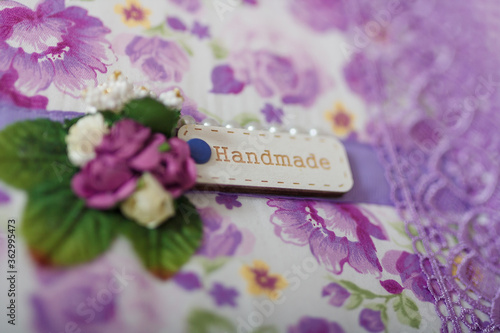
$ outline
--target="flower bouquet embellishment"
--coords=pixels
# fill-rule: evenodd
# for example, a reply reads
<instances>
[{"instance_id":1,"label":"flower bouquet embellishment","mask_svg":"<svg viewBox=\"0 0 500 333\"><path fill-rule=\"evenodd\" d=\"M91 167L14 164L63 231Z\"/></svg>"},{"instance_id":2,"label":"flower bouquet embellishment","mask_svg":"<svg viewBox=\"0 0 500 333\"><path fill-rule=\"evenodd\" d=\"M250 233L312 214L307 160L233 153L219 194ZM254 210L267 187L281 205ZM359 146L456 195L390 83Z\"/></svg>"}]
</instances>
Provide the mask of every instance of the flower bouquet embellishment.
<instances>
[{"instance_id":1,"label":"flower bouquet embellishment","mask_svg":"<svg viewBox=\"0 0 500 333\"><path fill-rule=\"evenodd\" d=\"M0 132L0 150L5 151L0 158L0 178L9 185L28 191L28 200L23 217L22 232L33 256L39 263L57 266L71 266L92 260L106 251L120 234L127 237L146 268L156 276L165 279L173 275L197 250L202 238L202 224L196 209L183 194L196 183L196 166L187 143L173 135L179 119L182 97L177 89L157 99L144 89L135 89L118 74L109 82L85 93L95 102L89 109L92 113L60 123L44 119L28 120L12 124ZM124 93L137 98L125 101ZM105 105L111 109L99 109Z\"/></svg>"}]
</instances>

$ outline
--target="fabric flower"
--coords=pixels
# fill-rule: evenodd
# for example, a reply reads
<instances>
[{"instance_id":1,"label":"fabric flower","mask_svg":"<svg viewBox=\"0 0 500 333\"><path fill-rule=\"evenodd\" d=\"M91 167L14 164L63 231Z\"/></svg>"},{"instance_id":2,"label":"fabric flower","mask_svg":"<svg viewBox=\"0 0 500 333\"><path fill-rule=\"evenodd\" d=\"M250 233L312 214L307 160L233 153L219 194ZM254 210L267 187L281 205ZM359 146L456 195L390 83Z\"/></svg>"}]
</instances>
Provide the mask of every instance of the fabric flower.
<instances>
[{"instance_id":1,"label":"fabric flower","mask_svg":"<svg viewBox=\"0 0 500 333\"><path fill-rule=\"evenodd\" d=\"M168 191L176 198L180 196L185 191L193 187L196 182L196 166L194 160L191 158L188 144L183 140L176 138L172 138L167 142L171 149L161 155L159 165L151 171L153 174Z\"/></svg>"},{"instance_id":2,"label":"fabric flower","mask_svg":"<svg viewBox=\"0 0 500 333\"><path fill-rule=\"evenodd\" d=\"M344 303L349 297L351 295L349 291L337 283L332 282L323 288L322 293L322 297L329 297L329 304L336 307L341 307Z\"/></svg>"},{"instance_id":3,"label":"fabric flower","mask_svg":"<svg viewBox=\"0 0 500 333\"><path fill-rule=\"evenodd\" d=\"M143 148L147 141L151 136L151 130L135 121L130 119L124 119L115 123L111 129L109 134L104 137L102 142L96 149L97 154L106 154L114 156L121 159L127 159L134 156Z\"/></svg>"},{"instance_id":4,"label":"fabric flower","mask_svg":"<svg viewBox=\"0 0 500 333\"><path fill-rule=\"evenodd\" d=\"M144 173L140 180L139 186L134 193L121 203L120 208L122 213L127 217L133 220L139 224L148 228L153 229L157 227L171 217L175 215L175 207L172 195L162 187L156 179L150 173Z\"/></svg>"},{"instance_id":5,"label":"fabric flower","mask_svg":"<svg viewBox=\"0 0 500 333\"><path fill-rule=\"evenodd\" d=\"M126 0L126 5L124 6L117 3L114 8L115 12L122 15L122 22L126 25L130 27L135 27L141 25L146 28L150 28L150 23L148 17L151 13L149 9L142 7L138 0Z\"/></svg>"},{"instance_id":6,"label":"fabric flower","mask_svg":"<svg viewBox=\"0 0 500 333\"><path fill-rule=\"evenodd\" d=\"M168 91L161 94L160 93L159 99L164 105L177 109L181 110L184 100L184 99L179 89L178 88L174 88L174 89Z\"/></svg>"},{"instance_id":7,"label":"fabric flower","mask_svg":"<svg viewBox=\"0 0 500 333\"><path fill-rule=\"evenodd\" d=\"M279 293L288 286L287 280L282 276L278 274L271 274L269 267L265 262L258 260L253 260L253 266L244 265L240 271L243 277L247 280L248 286L248 292L253 295L260 295L264 294L273 300L278 298L280 294Z\"/></svg>"},{"instance_id":8,"label":"fabric flower","mask_svg":"<svg viewBox=\"0 0 500 333\"><path fill-rule=\"evenodd\" d=\"M119 113L126 103L137 95L133 85L128 80L121 72L117 71L109 77L107 81L93 88L89 88L83 91L82 96L87 106L87 112L94 113L100 110L107 110Z\"/></svg>"},{"instance_id":9,"label":"fabric flower","mask_svg":"<svg viewBox=\"0 0 500 333\"><path fill-rule=\"evenodd\" d=\"M236 302L236 298L238 295L238 291L234 288L228 288L224 286L220 283L215 283L209 293L213 298L216 304L220 307L226 305L233 307L237 306Z\"/></svg>"},{"instance_id":10,"label":"fabric flower","mask_svg":"<svg viewBox=\"0 0 500 333\"><path fill-rule=\"evenodd\" d=\"M331 123L333 132L340 137L344 137L351 133L354 129L354 115L347 111L341 103L337 103L332 111L328 111L325 113L325 117L328 122Z\"/></svg>"},{"instance_id":11,"label":"fabric flower","mask_svg":"<svg viewBox=\"0 0 500 333\"><path fill-rule=\"evenodd\" d=\"M288 333L344 333L343 329L338 323L334 322L330 322L325 319L306 316L301 318L299 322L295 325L288 328Z\"/></svg>"},{"instance_id":12,"label":"fabric flower","mask_svg":"<svg viewBox=\"0 0 500 333\"><path fill-rule=\"evenodd\" d=\"M17 71L19 77L15 85L16 89L25 95L30 95L46 89L52 84L63 93L68 94L74 97L79 97L81 90L88 86L95 86L97 82L97 72L105 73L114 59L109 43L105 40L105 35L110 32L99 19L89 16L86 10L80 7L72 6L66 8L64 0L42 0L37 5L35 10L13 1L0 1L0 68L0 72L7 71L10 67Z\"/></svg>"},{"instance_id":13,"label":"fabric flower","mask_svg":"<svg viewBox=\"0 0 500 333\"><path fill-rule=\"evenodd\" d=\"M123 163L123 160L111 155L101 155L87 163L82 170L73 177L71 184L73 190L77 195L85 200L88 207L98 209L107 209L112 208L115 204L131 195L135 190L137 181L137 177L127 165Z\"/></svg>"},{"instance_id":14,"label":"fabric flower","mask_svg":"<svg viewBox=\"0 0 500 333\"><path fill-rule=\"evenodd\" d=\"M360 313L359 320L359 324L369 332L381 332L386 328L381 318L381 312L375 310L364 308Z\"/></svg>"},{"instance_id":15,"label":"fabric flower","mask_svg":"<svg viewBox=\"0 0 500 333\"><path fill-rule=\"evenodd\" d=\"M226 208L230 210L234 207L238 207L238 208L242 206L241 202L238 201L238 195L232 194L220 194L215 198L216 202L220 205L225 205Z\"/></svg>"},{"instance_id":16,"label":"fabric flower","mask_svg":"<svg viewBox=\"0 0 500 333\"><path fill-rule=\"evenodd\" d=\"M317 32L325 32L337 29L342 30L346 30L349 22L345 10L343 0L291 0L289 6L292 13L298 20Z\"/></svg>"},{"instance_id":17,"label":"fabric flower","mask_svg":"<svg viewBox=\"0 0 500 333\"><path fill-rule=\"evenodd\" d=\"M78 166L82 166L91 160L95 158L96 154L95 149L102 141L105 134L109 133L109 130L101 113L97 113L97 114L86 116L78 120L75 124L71 126L65 139L67 145L68 157L72 164Z\"/></svg>"},{"instance_id":18,"label":"fabric flower","mask_svg":"<svg viewBox=\"0 0 500 333\"><path fill-rule=\"evenodd\" d=\"M180 82L184 73L189 69L189 60L185 51L175 42L162 39L158 37L149 37L135 36L126 47L125 52L134 67L139 67L146 76L148 80L154 81L167 82L173 81Z\"/></svg>"},{"instance_id":19,"label":"fabric flower","mask_svg":"<svg viewBox=\"0 0 500 333\"><path fill-rule=\"evenodd\" d=\"M328 203L330 202L284 199L272 199L268 201L268 206L278 208L271 217L271 221L275 226L275 234L281 238L284 242L301 246L308 246L319 263L324 265L327 270L336 274L341 274L346 263L360 273L380 274L382 267L376 255L376 249L371 237L382 240L388 240L385 232L381 225L369 220L358 207L348 204Z\"/></svg>"}]
</instances>

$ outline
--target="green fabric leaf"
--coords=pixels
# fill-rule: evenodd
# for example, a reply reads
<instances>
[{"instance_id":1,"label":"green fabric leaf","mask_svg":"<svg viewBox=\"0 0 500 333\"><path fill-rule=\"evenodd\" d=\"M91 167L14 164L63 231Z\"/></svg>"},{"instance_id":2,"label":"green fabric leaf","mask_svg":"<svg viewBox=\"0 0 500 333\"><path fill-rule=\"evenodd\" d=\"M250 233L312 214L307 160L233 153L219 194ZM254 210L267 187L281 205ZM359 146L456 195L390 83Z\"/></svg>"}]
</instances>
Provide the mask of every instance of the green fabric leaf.
<instances>
[{"instance_id":1,"label":"green fabric leaf","mask_svg":"<svg viewBox=\"0 0 500 333\"><path fill-rule=\"evenodd\" d=\"M132 100L124 106L123 113L124 116L132 119L152 129L153 131L162 133L168 137L171 137L179 119L180 115L180 111L166 106L155 99L148 97L147 98Z\"/></svg>"},{"instance_id":2,"label":"green fabric leaf","mask_svg":"<svg viewBox=\"0 0 500 333\"><path fill-rule=\"evenodd\" d=\"M155 229L149 229L139 225L132 221L128 221L123 226L123 232L128 237L144 265L151 273L162 279L168 279L178 271L190 258L195 253L201 242L203 230L201 220L195 208L187 198L182 197L178 201L178 208L175 216L171 218Z\"/></svg>"},{"instance_id":3,"label":"green fabric leaf","mask_svg":"<svg viewBox=\"0 0 500 333\"><path fill-rule=\"evenodd\" d=\"M349 298L347 302L344 307L348 310L352 310L355 309L360 306L363 301L363 297L361 295L357 294L352 294Z\"/></svg>"},{"instance_id":4,"label":"green fabric leaf","mask_svg":"<svg viewBox=\"0 0 500 333\"><path fill-rule=\"evenodd\" d=\"M102 111L99 113L101 113L105 121L108 126L111 126L116 122L124 118L123 114L121 113L117 113L110 111Z\"/></svg>"},{"instance_id":5,"label":"green fabric leaf","mask_svg":"<svg viewBox=\"0 0 500 333\"><path fill-rule=\"evenodd\" d=\"M68 161L65 140L66 132L61 123L51 121L47 119L35 119L12 124L0 132L0 179L12 186L21 189L29 190L43 182L55 180L62 181L71 177L78 170Z\"/></svg>"},{"instance_id":6,"label":"green fabric leaf","mask_svg":"<svg viewBox=\"0 0 500 333\"><path fill-rule=\"evenodd\" d=\"M86 208L84 201L76 197L71 190L69 182L59 182L55 181L38 186L30 192L22 223L21 231L34 257L41 263L60 266L68 266L87 262L97 257L109 248L117 234L117 224L124 220L118 213L110 211L102 211Z\"/></svg>"},{"instance_id":7,"label":"green fabric leaf","mask_svg":"<svg viewBox=\"0 0 500 333\"><path fill-rule=\"evenodd\" d=\"M398 319L401 323L417 329L419 328L421 320L421 316L419 312L418 307L415 302L405 295L401 293L401 297L396 298L393 304L393 308L396 314Z\"/></svg>"},{"instance_id":8,"label":"green fabric leaf","mask_svg":"<svg viewBox=\"0 0 500 333\"><path fill-rule=\"evenodd\" d=\"M232 333L236 333L236 328L234 324L228 319L217 314L206 310L200 309L194 309L189 315L187 320L188 330L189 333L206 333L217 332ZM270 333L273 331L266 331Z\"/></svg>"}]
</instances>

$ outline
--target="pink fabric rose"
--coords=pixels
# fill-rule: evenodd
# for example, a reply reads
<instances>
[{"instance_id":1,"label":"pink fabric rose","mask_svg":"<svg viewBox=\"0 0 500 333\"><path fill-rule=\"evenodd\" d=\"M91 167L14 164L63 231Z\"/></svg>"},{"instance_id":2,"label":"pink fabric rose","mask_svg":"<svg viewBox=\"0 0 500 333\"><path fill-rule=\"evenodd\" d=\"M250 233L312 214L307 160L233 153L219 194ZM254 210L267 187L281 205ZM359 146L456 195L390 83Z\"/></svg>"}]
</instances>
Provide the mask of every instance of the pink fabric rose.
<instances>
[{"instance_id":1,"label":"pink fabric rose","mask_svg":"<svg viewBox=\"0 0 500 333\"><path fill-rule=\"evenodd\" d=\"M77 174L73 177L71 185L75 194L81 198L85 199L88 207L98 209L108 209L114 206L118 202L132 194L135 189L137 181L137 176L120 158L110 155L100 155L86 164L84 168Z\"/></svg>"},{"instance_id":2,"label":"pink fabric rose","mask_svg":"<svg viewBox=\"0 0 500 333\"><path fill-rule=\"evenodd\" d=\"M110 154L117 158L123 159L127 159L135 155L140 150L143 148L146 142L151 137L151 130L148 128L130 119L124 119L114 124L109 134L104 137L100 145L96 149L97 155Z\"/></svg>"},{"instance_id":3,"label":"pink fabric rose","mask_svg":"<svg viewBox=\"0 0 500 333\"><path fill-rule=\"evenodd\" d=\"M194 160L190 156L190 152L188 144L182 140L177 138L172 138L167 142L170 146L170 150L162 154L160 163L152 172L159 181L174 197L178 197L185 191L193 187L196 181L196 168Z\"/></svg>"}]
</instances>

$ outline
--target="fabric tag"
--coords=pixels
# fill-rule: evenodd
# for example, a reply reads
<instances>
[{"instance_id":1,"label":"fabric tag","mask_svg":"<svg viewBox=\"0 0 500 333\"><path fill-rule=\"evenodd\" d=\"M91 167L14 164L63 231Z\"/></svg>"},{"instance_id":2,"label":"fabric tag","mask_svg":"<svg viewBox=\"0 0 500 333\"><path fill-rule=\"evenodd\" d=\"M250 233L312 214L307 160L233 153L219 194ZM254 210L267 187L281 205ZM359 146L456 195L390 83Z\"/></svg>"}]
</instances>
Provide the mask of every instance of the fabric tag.
<instances>
[{"instance_id":1,"label":"fabric tag","mask_svg":"<svg viewBox=\"0 0 500 333\"><path fill-rule=\"evenodd\" d=\"M334 137L316 136L301 134L293 135L286 133L272 133L265 131L195 125L185 125L178 130L178 137L188 142L195 153L194 160L199 159L197 166L197 189L215 191L217 190L235 192L280 194L300 196L336 197L347 192L353 187L353 177L345 149L342 143Z\"/></svg>"}]
</instances>

